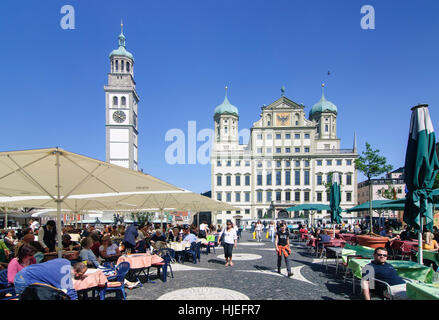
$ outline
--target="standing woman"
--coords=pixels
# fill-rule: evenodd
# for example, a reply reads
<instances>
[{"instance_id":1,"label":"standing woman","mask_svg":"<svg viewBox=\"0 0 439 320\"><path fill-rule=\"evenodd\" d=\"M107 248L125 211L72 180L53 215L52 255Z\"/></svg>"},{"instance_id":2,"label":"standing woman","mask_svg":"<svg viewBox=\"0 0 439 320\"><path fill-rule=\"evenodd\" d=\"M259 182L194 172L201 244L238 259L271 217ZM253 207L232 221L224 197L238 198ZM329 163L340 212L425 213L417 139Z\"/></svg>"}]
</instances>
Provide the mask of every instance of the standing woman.
<instances>
[{"instance_id":1,"label":"standing woman","mask_svg":"<svg viewBox=\"0 0 439 320\"><path fill-rule=\"evenodd\" d=\"M263 225L259 219L255 227L256 234L256 238L258 242L261 242L262 237L262 233Z\"/></svg>"},{"instance_id":2,"label":"standing woman","mask_svg":"<svg viewBox=\"0 0 439 320\"><path fill-rule=\"evenodd\" d=\"M288 277L290 277L294 274L291 271L290 261L289 263L288 257L291 253L289 238L289 232L286 227L286 223L281 223L280 226L280 230L276 233L275 242L275 246L278 258L277 263L278 271L279 275L281 272L281 268L282 256L284 256L285 261L288 274Z\"/></svg>"},{"instance_id":3,"label":"standing woman","mask_svg":"<svg viewBox=\"0 0 439 320\"><path fill-rule=\"evenodd\" d=\"M271 241L274 242L275 234L277 230L276 231L276 226L274 220L272 220L269 226L269 234L270 232Z\"/></svg>"},{"instance_id":4,"label":"standing woman","mask_svg":"<svg viewBox=\"0 0 439 320\"><path fill-rule=\"evenodd\" d=\"M232 255L233 247L236 248L237 246L237 234L232 222L231 221L227 221L227 227L223 229L219 236L218 241L218 245L220 244L221 238L224 235L223 243L225 259L225 266L232 266L234 265L232 261Z\"/></svg>"}]
</instances>

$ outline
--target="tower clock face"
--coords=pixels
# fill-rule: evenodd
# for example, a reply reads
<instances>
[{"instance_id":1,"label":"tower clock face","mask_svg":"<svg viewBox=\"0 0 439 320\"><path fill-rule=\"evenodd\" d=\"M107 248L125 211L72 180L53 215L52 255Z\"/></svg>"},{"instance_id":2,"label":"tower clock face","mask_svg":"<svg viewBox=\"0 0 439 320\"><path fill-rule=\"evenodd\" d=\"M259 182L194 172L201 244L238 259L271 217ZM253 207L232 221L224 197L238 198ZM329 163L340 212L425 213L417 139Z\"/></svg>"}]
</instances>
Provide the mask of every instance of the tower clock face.
<instances>
[{"instance_id":1,"label":"tower clock face","mask_svg":"<svg viewBox=\"0 0 439 320\"><path fill-rule=\"evenodd\" d=\"M118 123L121 123L125 121L126 120L126 116L125 112L121 111L115 111L112 116L114 121Z\"/></svg>"}]
</instances>

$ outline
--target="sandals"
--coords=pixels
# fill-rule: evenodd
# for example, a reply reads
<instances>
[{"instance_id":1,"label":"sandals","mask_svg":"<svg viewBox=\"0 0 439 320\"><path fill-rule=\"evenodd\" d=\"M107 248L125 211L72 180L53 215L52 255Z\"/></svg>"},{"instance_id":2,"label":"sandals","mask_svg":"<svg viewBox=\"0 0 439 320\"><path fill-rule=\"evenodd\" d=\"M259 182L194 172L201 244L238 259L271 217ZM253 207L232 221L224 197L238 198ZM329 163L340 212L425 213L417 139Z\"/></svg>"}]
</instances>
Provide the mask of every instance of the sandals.
<instances>
[{"instance_id":1,"label":"sandals","mask_svg":"<svg viewBox=\"0 0 439 320\"><path fill-rule=\"evenodd\" d=\"M226 262L225 265L225 267L229 266L229 262Z\"/></svg>"}]
</instances>

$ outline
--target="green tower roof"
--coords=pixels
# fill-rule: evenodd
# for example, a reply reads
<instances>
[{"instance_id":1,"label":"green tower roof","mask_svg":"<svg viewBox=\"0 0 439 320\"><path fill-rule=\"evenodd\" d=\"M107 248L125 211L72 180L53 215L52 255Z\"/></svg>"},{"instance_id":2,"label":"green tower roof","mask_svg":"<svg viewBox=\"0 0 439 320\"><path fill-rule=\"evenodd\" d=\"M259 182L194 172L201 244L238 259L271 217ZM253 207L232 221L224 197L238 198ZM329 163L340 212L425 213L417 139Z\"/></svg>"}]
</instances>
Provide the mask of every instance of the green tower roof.
<instances>
[{"instance_id":1,"label":"green tower roof","mask_svg":"<svg viewBox=\"0 0 439 320\"><path fill-rule=\"evenodd\" d=\"M121 33L118 38L119 40L119 48L112 51L109 56L110 58L114 56L124 56L134 61L134 57L133 56L130 52L126 50L125 45L126 39L123 33L123 23L121 23Z\"/></svg>"},{"instance_id":2,"label":"green tower roof","mask_svg":"<svg viewBox=\"0 0 439 320\"><path fill-rule=\"evenodd\" d=\"M237 116L239 115L237 107L236 107L230 103L227 97L227 86L226 88L226 94L223 103L219 105L215 108L214 115L215 116L218 114L229 114Z\"/></svg>"},{"instance_id":3,"label":"green tower roof","mask_svg":"<svg viewBox=\"0 0 439 320\"><path fill-rule=\"evenodd\" d=\"M332 112L336 114L337 114L338 111L336 105L326 99L324 95L324 84L322 84L322 96L321 98L312 108L309 115L310 117L315 114L325 112Z\"/></svg>"}]
</instances>

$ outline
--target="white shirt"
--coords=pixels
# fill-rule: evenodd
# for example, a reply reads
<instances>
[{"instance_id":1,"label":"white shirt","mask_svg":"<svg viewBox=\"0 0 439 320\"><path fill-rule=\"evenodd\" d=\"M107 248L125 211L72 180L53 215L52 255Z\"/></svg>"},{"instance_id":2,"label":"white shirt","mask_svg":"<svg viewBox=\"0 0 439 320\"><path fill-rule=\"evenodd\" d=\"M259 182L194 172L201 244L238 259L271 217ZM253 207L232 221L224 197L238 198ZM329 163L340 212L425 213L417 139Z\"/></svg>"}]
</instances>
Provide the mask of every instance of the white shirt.
<instances>
[{"instance_id":1,"label":"white shirt","mask_svg":"<svg viewBox=\"0 0 439 320\"><path fill-rule=\"evenodd\" d=\"M257 231L261 231L263 227L263 225L261 222L260 224L256 224L256 229Z\"/></svg>"},{"instance_id":2,"label":"white shirt","mask_svg":"<svg viewBox=\"0 0 439 320\"><path fill-rule=\"evenodd\" d=\"M202 230L206 232L207 234L207 231L208 225L203 223L201 224L200 225L199 230L201 231Z\"/></svg>"},{"instance_id":3,"label":"white shirt","mask_svg":"<svg viewBox=\"0 0 439 320\"><path fill-rule=\"evenodd\" d=\"M38 222L39 221L33 221L30 227L31 227L33 231L39 228L40 226Z\"/></svg>"},{"instance_id":4,"label":"white shirt","mask_svg":"<svg viewBox=\"0 0 439 320\"><path fill-rule=\"evenodd\" d=\"M221 237L223 232L224 234L224 242L230 244L234 244L236 239L237 239L237 234L235 229L233 228L228 231L227 228L224 228L219 237L219 240Z\"/></svg>"},{"instance_id":5,"label":"white shirt","mask_svg":"<svg viewBox=\"0 0 439 320\"><path fill-rule=\"evenodd\" d=\"M109 255L116 255L116 249L118 249L118 246L115 244L113 244L108 247L107 246L106 254ZM99 252L104 251L104 247L102 244L99 248Z\"/></svg>"}]
</instances>

